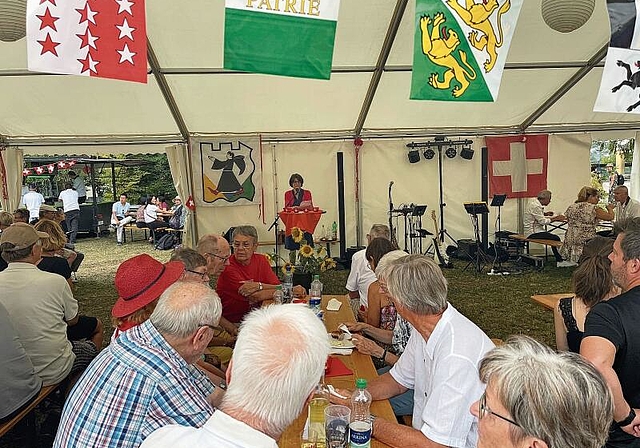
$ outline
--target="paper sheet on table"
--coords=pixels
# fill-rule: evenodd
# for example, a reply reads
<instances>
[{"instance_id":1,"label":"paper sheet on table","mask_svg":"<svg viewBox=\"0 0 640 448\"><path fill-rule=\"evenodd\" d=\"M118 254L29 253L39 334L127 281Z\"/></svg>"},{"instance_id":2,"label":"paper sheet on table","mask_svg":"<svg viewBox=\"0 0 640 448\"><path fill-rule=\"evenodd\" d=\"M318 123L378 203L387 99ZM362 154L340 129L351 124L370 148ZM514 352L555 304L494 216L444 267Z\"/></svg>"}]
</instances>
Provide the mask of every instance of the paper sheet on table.
<instances>
[{"instance_id":1,"label":"paper sheet on table","mask_svg":"<svg viewBox=\"0 0 640 448\"><path fill-rule=\"evenodd\" d=\"M327 306L327 308L326 306L327 311L338 311L342 305L342 302L334 298L333 298L328 301Z\"/></svg>"},{"instance_id":2,"label":"paper sheet on table","mask_svg":"<svg viewBox=\"0 0 640 448\"><path fill-rule=\"evenodd\" d=\"M342 348L332 347L330 353L330 354L335 355L345 355L347 356L352 354L353 349L348 349Z\"/></svg>"}]
</instances>

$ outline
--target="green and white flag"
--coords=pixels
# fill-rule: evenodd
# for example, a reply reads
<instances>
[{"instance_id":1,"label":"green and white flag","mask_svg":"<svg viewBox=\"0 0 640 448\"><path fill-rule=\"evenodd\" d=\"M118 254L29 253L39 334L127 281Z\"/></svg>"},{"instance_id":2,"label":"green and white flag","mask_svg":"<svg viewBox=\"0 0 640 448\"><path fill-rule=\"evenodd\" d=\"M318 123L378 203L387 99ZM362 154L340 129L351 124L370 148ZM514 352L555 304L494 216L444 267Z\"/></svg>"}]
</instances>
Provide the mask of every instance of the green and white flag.
<instances>
[{"instance_id":1,"label":"green and white flag","mask_svg":"<svg viewBox=\"0 0 640 448\"><path fill-rule=\"evenodd\" d=\"M484 0L480 3L470 0L416 0L413 73L410 99L420 100L489 102L496 101L509 48L523 0Z\"/></svg>"},{"instance_id":2,"label":"green and white flag","mask_svg":"<svg viewBox=\"0 0 640 448\"><path fill-rule=\"evenodd\" d=\"M232 70L307 78L330 79L336 29L340 0L226 0L225 25L224 68Z\"/></svg>"}]
</instances>

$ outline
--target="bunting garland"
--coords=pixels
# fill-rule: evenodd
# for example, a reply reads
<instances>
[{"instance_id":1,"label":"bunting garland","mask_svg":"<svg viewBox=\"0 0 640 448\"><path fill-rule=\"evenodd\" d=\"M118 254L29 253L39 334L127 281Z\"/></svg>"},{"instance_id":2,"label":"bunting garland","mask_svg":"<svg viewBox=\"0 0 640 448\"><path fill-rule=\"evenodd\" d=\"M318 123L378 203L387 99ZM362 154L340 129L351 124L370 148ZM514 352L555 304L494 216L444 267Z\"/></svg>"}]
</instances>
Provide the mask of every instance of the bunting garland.
<instances>
[{"instance_id":1,"label":"bunting garland","mask_svg":"<svg viewBox=\"0 0 640 448\"><path fill-rule=\"evenodd\" d=\"M39 166L26 168L23 169L23 176L28 176L34 174L40 175L43 174L53 174L57 168L58 170L69 169L73 167L77 162L76 160L62 160L57 162Z\"/></svg>"}]
</instances>

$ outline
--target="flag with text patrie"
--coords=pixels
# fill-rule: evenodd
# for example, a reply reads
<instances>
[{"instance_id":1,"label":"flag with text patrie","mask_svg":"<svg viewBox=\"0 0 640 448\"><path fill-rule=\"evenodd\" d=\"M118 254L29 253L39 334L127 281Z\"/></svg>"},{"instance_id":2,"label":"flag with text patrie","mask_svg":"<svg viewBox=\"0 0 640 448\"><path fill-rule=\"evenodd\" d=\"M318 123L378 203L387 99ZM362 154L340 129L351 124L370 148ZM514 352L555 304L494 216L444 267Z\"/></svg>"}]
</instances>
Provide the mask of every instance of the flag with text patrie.
<instances>
[{"instance_id":1,"label":"flag with text patrie","mask_svg":"<svg viewBox=\"0 0 640 448\"><path fill-rule=\"evenodd\" d=\"M640 113L640 0L607 0L611 34L610 41L597 99L593 109L598 112Z\"/></svg>"},{"instance_id":2,"label":"flag with text patrie","mask_svg":"<svg viewBox=\"0 0 640 448\"><path fill-rule=\"evenodd\" d=\"M414 55L410 98L416 100L460 101L470 102L487 102L496 101L508 52L523 0L484 0L478 3L472 0L417 0L414 21Z\"/></svg>"},{"instance_id":3,"label":"flag with text patrie","mask_svg":"<svg viewBox=\"0 0 640 448\"><path fill-rule=\"evenodd\" d=\"M224 69L305 78L330 79L333 52L340 0L226 0L224 44Z\"/></svg>"},{"instance_id":4,"label":"flag with text patrie","mask_svg":"<svg viewBox=\"0 0 640 448\"><path fill-rule=\"evenodd\" d=\"M27 0L27 38L28 70L33 71L117 79L147 83L147 49L145 7L145 0Z\"/></svg>"}]
</instances>

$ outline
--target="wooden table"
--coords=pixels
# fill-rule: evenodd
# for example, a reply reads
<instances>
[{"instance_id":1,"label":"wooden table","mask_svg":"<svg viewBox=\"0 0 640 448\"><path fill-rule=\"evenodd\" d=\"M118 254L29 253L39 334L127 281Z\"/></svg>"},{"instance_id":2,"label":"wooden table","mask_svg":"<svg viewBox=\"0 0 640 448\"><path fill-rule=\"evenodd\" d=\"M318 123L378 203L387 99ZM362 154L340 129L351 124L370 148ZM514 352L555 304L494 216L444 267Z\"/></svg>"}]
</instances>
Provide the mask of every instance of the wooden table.
<instances>
[{"instance_id":1,"label":"wooden table","mask_svg":"<svg viewBox=\"0 0 640 448\"><path fill-rule=\"evenodd\" d=\"M533 301L538 303L544 307L548 309L553 310L557 307L558 301L562 298L568 297L572 297L575 295L572 293L559 293L555 294L537 295L532 295L531 298Z\"/></svg>"},{"instance_id":2,"label":"wooden table","mask_svg":"<svg viewBox=\"0 0 640 448\"><path fill-rule=\"evenodd\" d=\"M350 356L339 356L339 358L354 374L352 375L326 378L325 382L339 388L355 389L355 378L375 379L378 375L369 355L361 354L355 350ZM340 323L348 321L356 321L348 301L344 296L324 295L321 306L325 310L324 319L327 331L335 331ZM298 418L283 434L278 442L279 448L300 448L300 435L307 417L307 408L302 413ZM372 402L371 413L395 423L396 419L387 399ZM326 311L326 304L332 297L341 301L342 305L339 311ZM371 448L383 448L389 446L372 438Z\"/></svg>"}]
</instances>

